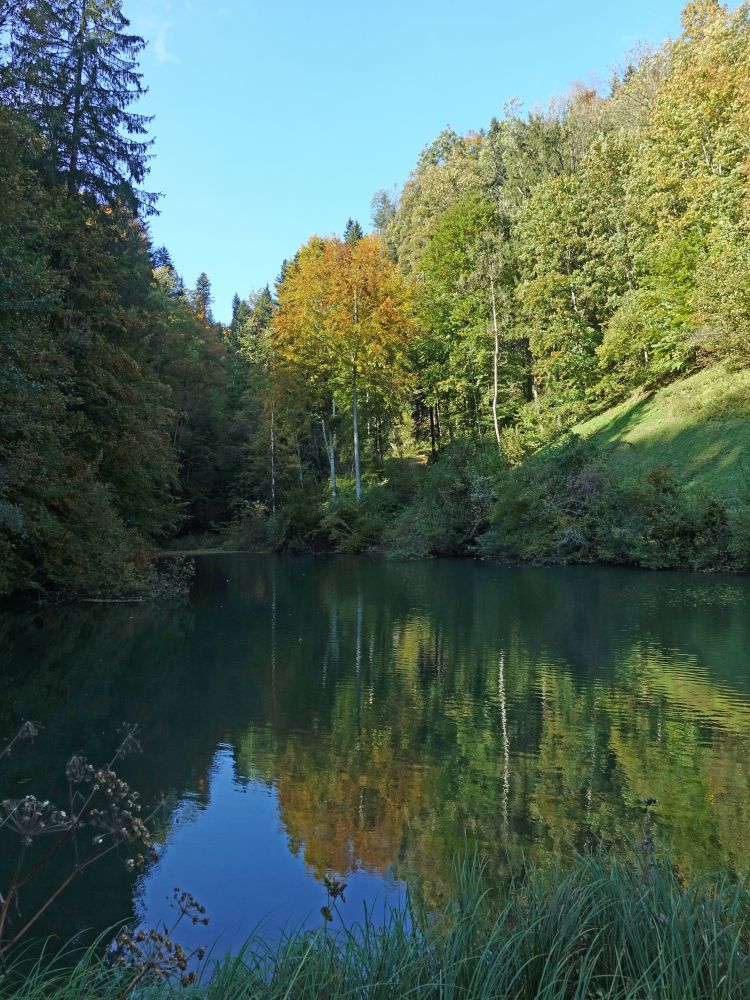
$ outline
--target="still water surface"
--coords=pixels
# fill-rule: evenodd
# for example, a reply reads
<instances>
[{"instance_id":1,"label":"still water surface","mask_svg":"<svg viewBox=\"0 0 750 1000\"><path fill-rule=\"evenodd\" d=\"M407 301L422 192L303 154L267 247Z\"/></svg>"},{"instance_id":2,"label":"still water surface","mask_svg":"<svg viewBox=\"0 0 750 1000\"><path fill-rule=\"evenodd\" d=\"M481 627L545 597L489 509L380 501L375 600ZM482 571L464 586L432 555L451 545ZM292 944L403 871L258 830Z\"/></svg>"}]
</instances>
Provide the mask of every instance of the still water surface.
<instances>
[{"instance_id":1,"label":"still water surface","mask_svg":"<svg viewBox=\"0 0 750 1000\"><path fill-rule=\"evenodd\" d=\"M290 558L228 555L199 558L191 599L180 607L96 606L6 611L0 614L0 734L9 733L19 718L39 719L46 728L38 742L3 764L2 779L23 793L54 795L68 755L76 750L103 762L117 742L116 727L124 720L140 724L144 754L127 762L125 773L147 798L167 797L159 860L135 879L116 861L91 871L62 902L48 928L66 936L85 927L102 928L130 914L149 925L164 917L172 888L186 888L206 906L212 924L198 936L237 945L260 923L271 936L290 924L320 925L324 873L342 874L348 883L343 919L361 919L364 903L378 915L414 886L432 903L450 892L452 858L465 843L478 844L496 873L526 857L542 863L601 842L617 848L644 836L644 797L652 795L655 839L685 874L749 862L750 846L750 579L586 568L499 568L466 561L401 564L354 558Z\"/></svg>"}]
</instances>

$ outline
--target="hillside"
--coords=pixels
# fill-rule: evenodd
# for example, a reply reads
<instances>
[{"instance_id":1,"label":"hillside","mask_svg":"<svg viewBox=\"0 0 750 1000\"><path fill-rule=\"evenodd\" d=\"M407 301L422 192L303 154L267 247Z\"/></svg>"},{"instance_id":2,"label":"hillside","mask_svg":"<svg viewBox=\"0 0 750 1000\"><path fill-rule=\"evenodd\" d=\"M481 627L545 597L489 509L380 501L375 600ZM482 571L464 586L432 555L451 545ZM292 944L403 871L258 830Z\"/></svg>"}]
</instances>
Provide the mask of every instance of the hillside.
<instances>
[{"instance_id":1,"label":"hillside","mask_svg":"<svg viewBox=\"0 0 750 1000\"><path fill-rule=\"evenodd\" d=\"M690 488L704 488L727 498L735 496L750 484L750 369L731 370L723 365L715 365L654 392L637 394L575 428L577 433L608 452L608 463L613 470L627 476L642 476L656 464L666 465L684 485Z\"/></svg>"}]
</instances>

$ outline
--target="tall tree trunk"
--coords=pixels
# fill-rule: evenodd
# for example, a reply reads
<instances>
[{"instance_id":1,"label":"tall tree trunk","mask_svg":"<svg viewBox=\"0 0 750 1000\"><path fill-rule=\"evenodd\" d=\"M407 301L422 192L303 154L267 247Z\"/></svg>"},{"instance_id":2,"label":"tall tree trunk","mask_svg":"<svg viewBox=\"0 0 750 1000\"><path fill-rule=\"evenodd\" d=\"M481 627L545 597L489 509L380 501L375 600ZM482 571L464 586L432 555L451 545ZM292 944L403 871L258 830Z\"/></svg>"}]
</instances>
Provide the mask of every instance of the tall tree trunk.
<instances>
[{"instance_id":1,"label":"tall tree trunk","mask_svg":"<svg viewBox=\"0 0 750 1000\"><path fill-rule=\"evenodd\" d=\"M355 473L355 492L357 501L361 500L361 480L360 457L358 425L357 381L356 365L352 366L352 406L353 428L354 457Z\"/></svg>"},{"instance_id":2,"label":"tall tree trunk","mask_svg":"<svg viewBox=\"0 0 750 1000\"><path fill-rule=\"evenodd\" d=\"M358 502L361 498L361 480L360 457L358 425L357 382L356 361L356 357L352 365L352 404L353 426L354 459L355 471L355 494ZM353 315L355 331L357 331L359 318L358 311L358 300L357 291L355 288L354 295L354 313Z\"/></svg>"},{"instance_id":3,"label":"tall tree trunk","mask_svg":"<svg viewBox=\"0 0 750 1000\"><path fill-rule=\"evenodd\" d=\"M435 423L434 408L432 404L430 404L429 409L430 432L431 448L431 452L433 457L437 455L436 446L436 432Z\"/></svg>"},{"instance_id":4,"label":"tall tree trunk","mask_svg":"<svg viewBox=\"0 0 750 1000\"><path fill-rule=\"evenodd\" d=\"M78 162L82 129L81 121L82 107L82 83L84 64L84 46L86 26L86 10L87 0L81 0L81 10L79 27L76 37L76 66L74 78L74 102L71 133L71 141L70 156L68 166L68 177L67 188L69 194L73 194L77 188L76 181L78 170Z\"/></svg>"},{"instance_id":5,"label":"tall tree trunk","mask_svg":"<svg viewBox=\"0 0 750 1000\"><path fill-rule=\"evenodd\" d=\"M493 390L492 409L494 430L498 447L499 449L501 445L501 440L497 409L498 397L498 374L499 352L499 335L497 318L495 288L494 285L494 277L490 275L490 282L494 340L493 363Z\"/></svg>"},{"instance_id":6,"label":"tall tree trunk","mask_svg":"<svg viewBox=\"0 0 750 1000\"><path fill-rule=\"evenodd\" d=\"M336 497L336 470L335 459L336 437L335 427L336 407L336 401L335 396L332 396L332 427L330 437L331 442L330 463L331 475L332 495Z\"/></svg>"},{"instance_id":7,"label":"tall tree trunk","mask_svg":"<svg viewBox=\"0 0 750 1000\"><path fill-rule=\"evenodd\" d=\"M537 410L539 409L539 390L538 385L535 374L532 371L531 378L531 391L532 399Z\"/></svg>"},{"instance_id":8,"label":"tall tree trunk","mask_svg":"<svg viewBox=\"0 0 750 1000\"><path fill-rule=\"evenodd\" d=\"M370 406L369 388L365 390L364 409L365 436L366 446L370 447L372 438L372 426Z\"/></svg>"},{"instance_id":9,"label":"tall tree trunk","mask_svg":"<svg viewBox=\"0 0 750 1000\"><path fill-rule=\"evenodd\" d=\"M270 461L271 483L271 496L272 514L276 512L276 486L275 463L275 395L272 393L271 404L270 441Z\"/></svg>"},{"instance_id":10,"label":"tall tree trunk","mask_svg":"<svg viewBox=\"0 0 750 1000\"><path fill-rule=\"evenodd\" d=\"M329 461L331 490L331 498L335 498L337 494L336 485L335 445L335 432L333 426L329 435L326 431L325 419L321 420L324 439ZM332 398L332 417L335 418L336 414L336 406L335 397Z\"/></svg>"}]
</instances>

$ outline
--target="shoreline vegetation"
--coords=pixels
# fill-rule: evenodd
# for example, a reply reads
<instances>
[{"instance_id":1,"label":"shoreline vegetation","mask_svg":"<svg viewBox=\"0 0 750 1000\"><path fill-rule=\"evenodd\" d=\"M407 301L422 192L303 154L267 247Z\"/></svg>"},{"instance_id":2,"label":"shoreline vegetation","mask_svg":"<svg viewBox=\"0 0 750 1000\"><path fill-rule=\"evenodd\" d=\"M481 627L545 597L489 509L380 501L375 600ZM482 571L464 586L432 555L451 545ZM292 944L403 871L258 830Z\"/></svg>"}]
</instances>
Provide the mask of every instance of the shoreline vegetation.
<instances>
[{"instance_id":1,"label":"shoreline vegetation","mask_svg":"<svg viewBox=\"0 0 750 1000\"><path fill-rule=\"evenodd\" d=\"M311 235L266 287L233 299L230 323L215 320L210 278L204 271L188 286L148 227L159 197L145 188L151 152L150 119L135 111L146 89L138 62L146 41L131 32L120 0L11 0L0 9L0 598L136 602L186 595L192 573L189 557L153 559L170 542L189 551L219 533L234 550L379 552L401 559L470 555L506 563L626 565L652 569L743 571L750 569L750 147L750 1L689 0L678 38L629 53L600 88L577 84L543 109L510 104L475 132L442 131L421 153L401 191L374 194L370 232L350 217L340 234ZM76 756L69 763L70 806L63 811L31 795L1 802L0 830L20 833L21 862L0 904L0 964L0 995L13 1000L126 1000L131 996L259 997L472 997L627 1000L733 999L750 994L750 892L744 875L724 873L685 884L646 837L632 861L584 856L549 872L523 868L497 896L476 859L459 864L455 896L444 911L428 913L418 906L336 937L324 921L319 933L292 933L277 947L259 939L195 984L189 954L164 929L118 935L116 948L94 949L68 971L14 950L84 866L127 843L134 871L148 863L153 842L137 796L111 769L135 735L126 729L120 751L101 769ZM33 877L20 872L33 838L52 833L75 851L73 871L8 937L13 905ZM202 923L200 905L185 894L176 901L181 916Z\"/></svg>"},{"instance_id":2,"label":"shoreline vegetation","mask_svg":"<svg viewBox=\"0 0 750 1000\"><path fill-rule=\"evenodd\" d=\"M750 468L746 457L750 439L750 395L747 370L731 371L720 365L698 371L650 393L640 392L559 437L515 465L501 462L491 444L455 441L435 460L387 459L379 471L366 474L363 498L356 500L353 477L339 473L336 498L319 495L318 507L283 508L272 517L257 509L215 530L174 540L170 552L188 554L211 552L364 553L405 560L445 556L471 557L512 565L600 564L653 569L683 569L710 572L746 572L750 566Z\"/></svg>"},{"instance_id":3,"label":"shoreline vegetation","mask_svg":"<svg viewBox=\"0 0 750 1000\"><path fill-rule=\"evenodd\" d=\"M400 558L471 555L502 562L581 563L739 571L750 568L750 350L750 151L750 2L731 9L715 0L689 0L678 37L628 54L601 87L577 85L542 109L511 104L484 126L462 135L448 128L423 150L402 189L374 194L370 232L350 218L339 235L314 235L281 265L275 283L233 300L230 323L215 320L210 278L202 272L191 288L177 272L168 248L154 245L148 226L159 200L147 190L151 122L133 110L145 88L138 61L146 42L130 32L119 1L6 3L0 30L0 360L0 596L64 595L99 600L156 592L153 552L219 533L231 548L319 552L379 551Z\"/></svg>"},{"instance_id":4,"label":"shoreline vegetation","mask_svg":"<svg viewBox=\"0 0 750 1000\"><path fill-rule=\"evenodd\" d=\"M134 966L106 960L106 952L92 948L70 969L64 954L55 961L35 962L27 956L0 973L0 994L8 1000L122 1000L131 996L212 1000L369 997L466 998L505 1000L572 1000L578 998L693 1000L735 1000L750 991L750 889L745 879L727 874L707 876L685 885L666 862L655 859L648 837L629 861L605 855L579 857L546 873L529 866L505 879L500 888L490 888L485 867L477 857L467 856L456 863L454 896L442 911L429 913L414 899L381 924L369 914L346 930L332 931L324 918L318 931L290 930L274 944L258 934L237 955L209 958L195 967L196 982L181 983L155 960L134 986Z\"/></svg>"}]
</instances>

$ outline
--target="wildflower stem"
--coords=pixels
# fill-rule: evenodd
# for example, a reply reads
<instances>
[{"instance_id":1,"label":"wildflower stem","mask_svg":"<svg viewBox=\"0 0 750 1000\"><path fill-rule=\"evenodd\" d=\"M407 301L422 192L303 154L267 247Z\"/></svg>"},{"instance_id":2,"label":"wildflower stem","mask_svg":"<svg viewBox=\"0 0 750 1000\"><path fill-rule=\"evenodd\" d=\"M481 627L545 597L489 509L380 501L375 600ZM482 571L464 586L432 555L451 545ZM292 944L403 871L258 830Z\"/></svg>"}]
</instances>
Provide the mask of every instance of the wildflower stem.
<instances>
[{"instance_id":1,"label":"wildflower stem","mask_svg":"<svg viewBox=\"0 0 750 1000\"><path fill-rule=\"evenodd\" d=\"M68 874L51 894L7 944L0 944L0 956L9 952L24 937L68 886L92 864L113 851L117 845L113 843L101 851L94 854L77 866Z\"/></svg>"}]
</instances>

